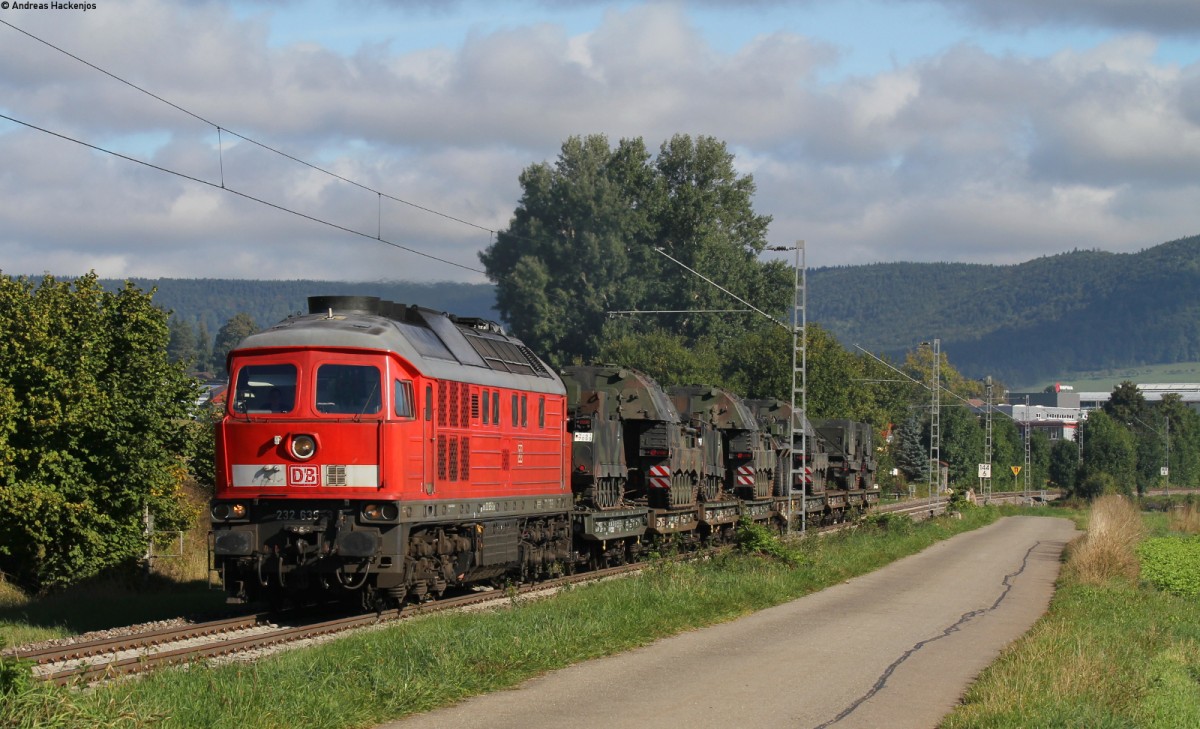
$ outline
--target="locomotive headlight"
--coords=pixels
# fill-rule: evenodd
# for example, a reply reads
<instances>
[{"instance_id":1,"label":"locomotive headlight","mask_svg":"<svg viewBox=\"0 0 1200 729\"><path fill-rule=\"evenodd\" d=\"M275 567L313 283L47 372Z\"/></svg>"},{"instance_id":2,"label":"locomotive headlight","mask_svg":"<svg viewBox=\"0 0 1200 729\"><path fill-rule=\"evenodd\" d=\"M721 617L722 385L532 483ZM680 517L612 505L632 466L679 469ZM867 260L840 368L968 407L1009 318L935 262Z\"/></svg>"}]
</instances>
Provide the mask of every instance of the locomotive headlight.
<instances>
[{"instance_id":1,"label":"locomotive headlight","mask_svg":"<svg viewBox=\"0 0 1200 729\"><path fill-rule=\"evenodd\" d=\"M233 519L241 519L245 517L247 513L247 508L245 504L237 503L217 503L211 507L210 512L214 521L225 521Z\"/></svg>"},{"instance_id":2,"label":"locomotive headlight","mask_svg":"<svg viewBox=\"0 0 1200 729\"><path fill-rule=\"evenodd\" d=\"M362 514L364 519L370 521L393 521L397 519L399 515L398 505L391 503L383 503L381 504L368 504L363 507Z\"/></svg>"},{"instance_id":3,"label":"locomotive headlight","mask_svg":"<svg viewBox=\"0 0 1200 729\"><path fill-rule=\"evenodd\" d=\"M316 444L314 438L309 435L298 435L291 438L290 448L291 454L296 458L300 460L306 460L310 458L315 454L316 448Z\"/></svg>"}]
</instances>

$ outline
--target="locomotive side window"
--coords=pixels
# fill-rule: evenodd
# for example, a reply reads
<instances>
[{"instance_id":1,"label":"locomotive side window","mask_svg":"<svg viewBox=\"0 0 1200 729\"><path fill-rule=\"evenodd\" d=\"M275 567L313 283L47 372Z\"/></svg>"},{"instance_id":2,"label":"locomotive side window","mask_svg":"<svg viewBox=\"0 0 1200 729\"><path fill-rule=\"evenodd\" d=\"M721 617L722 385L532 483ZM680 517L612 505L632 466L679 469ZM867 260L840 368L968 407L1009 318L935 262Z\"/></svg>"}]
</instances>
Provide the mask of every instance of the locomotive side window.
<instances>
[{"instance_id":1,"label":"locomotive side window","mask_svg":"<svg viewBox=\"0 0 1200 729\"><path fill-rule=\"evenodd\" d=\"M490 391L486 390L483 390L482 395L482 425L489 425L489 399Z\"/></svg>"},{"instance_id":2,"label":"locomotive side window","mask_svg":"<svg viewBox=\"0 0 1200 729\"><path fill-rule=\"evenodd\" d=\"M520 423L521 427L527 427L528 422L527 419L527 395L522 394L520 402Z\"/></svg>"},{"instance_id":3,"label":"locomotive side window","mask_svg":"<svg viewBox=\"0 0 1200 729\"><path fill-rule=\"evenodd\" d=\"M233 404L233 412L238 413L253 414L290 412L294 409L295 401L297 374L296 366L289 364L274 364L270 365L249 365L241 368L238 375Z\"/></svg>"},{"instance_id":4,"label":"locomotive side window","mask_svg":"<svg viewBox=\"0 0 1200 729\"><path fill-rule=\"evenodd\" d=\"M336 364L327 364L319 367L317 371L316 388L316 407L318 412L329 414L363 415L379 413L381 409L380 374L379 369L374 366Z\"/></svg>"},{"instance_id":5,"label":"locomotive side window","mask_svg":"<svg viewBox=\"0 0 1200 729\"><path fill-rule=\"evenodd\" d=\"M432 415L433 411L432 407L433 399L433 394L432 385L427 385L425 393L425 421L432 421Z\"/></svg>"},{"instance_id":6,"label":"locomotive side window","mask_svg":"<svg viewBox=\"0 0 1200 729\"><path fill-rule=\"evenodd\" d=\"M545 396L540 396L538 406L538 425L539 429L544 429L545 425Z\"/></svg>"},{"instance_id":7,"label":"locomotive side window","mask_svg":"<svg viewBox=\"0 0 1200 729\"><path fill-rule=\"evenodd\" d=\"M492 420L493 424L499 426L500 424L500 395L498 391L493 391L492 396L493 400L492 405Z\"/></svg>"},{"instance_id":8,"label":"locomotive side window","mask_svg":"<svg viewBox=\"0 0 1200 729\"><path fill-rule=\"evenodd\" d=\"M413 389L413 382L405 380L395 380L394 385L394 412L396 416L404 418L411 418L415 417L415 411Z\"/></svg>"},{"instance_id":9,"label":"locomotive side window","mask_svg":"<svg viewBox=\"0 0 1200 729\"><path fill-rule=\"evenodd\" d=\"M512 427L518 427L518 417L519 413L518 406L518 397L515 393L511 395L511 411Z\"/></svg>"}]
</instances>

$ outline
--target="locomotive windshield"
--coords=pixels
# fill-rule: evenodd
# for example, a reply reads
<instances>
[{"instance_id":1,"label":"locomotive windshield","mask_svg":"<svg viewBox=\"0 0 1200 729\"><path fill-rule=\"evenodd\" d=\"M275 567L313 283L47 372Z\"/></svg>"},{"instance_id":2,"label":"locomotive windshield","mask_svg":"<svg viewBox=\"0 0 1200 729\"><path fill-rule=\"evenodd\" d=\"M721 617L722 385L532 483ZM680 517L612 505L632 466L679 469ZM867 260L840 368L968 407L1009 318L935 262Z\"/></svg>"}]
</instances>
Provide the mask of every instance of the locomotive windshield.
<instances>
[{"instance_id":1,"label":"locomotive windshield","mask_svg":"<svg viewBox=\"0 0 1200 729\"><path fill-rule=\"evenodd\" d=\"M316 404L318 412L328 414L366 415L380 412L381 404L380 371L374 366L339 364L327 364L319 367L317 371L316 390Z\"/></svg>"},{"instance_id":2,"label":"locomotive windshield","mask_svg":"<svg viewBox=\"0 0 1200 729\"><path fill-rule=\"evenodd\" d=\"M233 412L249 414L276 413L286 413L294 410L297 374L295 365L285 364L274 364L270 365L249 365L241 368L238 375L233 404Z\"/></svg>"}]
</instances>

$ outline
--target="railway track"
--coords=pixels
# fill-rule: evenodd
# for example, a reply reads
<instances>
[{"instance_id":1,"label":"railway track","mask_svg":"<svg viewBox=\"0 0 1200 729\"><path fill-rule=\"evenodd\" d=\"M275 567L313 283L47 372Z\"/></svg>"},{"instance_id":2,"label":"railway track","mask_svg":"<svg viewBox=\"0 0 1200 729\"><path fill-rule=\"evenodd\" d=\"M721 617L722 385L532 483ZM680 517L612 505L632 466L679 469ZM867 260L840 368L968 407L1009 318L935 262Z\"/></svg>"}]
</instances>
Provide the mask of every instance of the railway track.
<instances>
[{"instance_id":1,"label":"railway track","mask_svg":"<svg viewBox=\"0 0 1200 729\"><path fill-rule=\"evenodd\" d=\"M33 677L60 685L90 685L166 667L263 650L286 644L316 639L352 630L449 610L482 609L509 601L518 596L528 597L552 593L569 584L607 578L641 569L642 564L631 564L522 586L509 590L488 590L377 613L346 615L325 619L315 619L299 614L292 618L275 618L265 613L132 633L125 635L44 648L6 650L3 656L30 663Z\"/></svg>"},{"instance_id":2,"label":"railway track","mask_svg":"<svg viewBox=\"0 0 1200 729\"><path fill-rule=\"evenodd\" d=\"M371 614L345 615L329 618L328 614L298 613L291 617L258 613L206 622L156 629L37 649L11 649L3 652L3 656L30 663L34 677L61 685L92 684L170 666L259 651L286 644L315 639L361 628L444 611L488 608L520 596L529 597L540 593L551 594L569 584L608 578L641 569L645 565L638 563L554 579L507 590L487 590ZM943 499L931 503L926 500L883 505L879 511L905 514L919 520L944 511L947 502ZM992 495L992 501L1022 501L1022 493ZM854 526L848 523L808 530L824 532Z\"/></svg>"}]
</instances>

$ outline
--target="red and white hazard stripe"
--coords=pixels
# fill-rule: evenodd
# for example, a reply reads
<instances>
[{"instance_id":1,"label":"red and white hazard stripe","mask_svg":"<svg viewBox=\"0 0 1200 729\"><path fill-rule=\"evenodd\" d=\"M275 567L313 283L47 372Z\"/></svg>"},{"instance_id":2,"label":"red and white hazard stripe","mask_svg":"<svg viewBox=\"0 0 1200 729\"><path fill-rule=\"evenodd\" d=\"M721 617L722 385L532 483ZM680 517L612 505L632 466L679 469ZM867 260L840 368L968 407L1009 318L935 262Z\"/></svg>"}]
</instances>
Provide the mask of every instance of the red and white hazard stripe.
<instances>
[{"instance_id":1,"label":"red and white hazard stripe","mask_svg":"<svg viewBox=\"0 0 1200 729\"><path fill-rule=\"evenodd\" d=\"M670 489L671 471L669 466L656 465L650 467L648 471L649 481L649 487L654 488Z\"/></svg>"},{"instance_id":2,"label":"red and white hazard stripe","mask_svg":"<svg viewBox=\"0 0 1200 729\"><path fill-rule=\"evenodd\" d=\"M737 466L737 484L741 486L753 486L755 481L754 474L754 467L747 465Z\"/></svg>"},{"instance_id":3,"label":"red and white hazard stripe","mask_svg":"<svg viewBox=\"0 0 1200 729\"><path fill-rule=\"evenodd\" d=\"M808 467L804 467L804 483L809 484L813 483L812 474L812 469Z\"/></svg>"}]
</instances>

